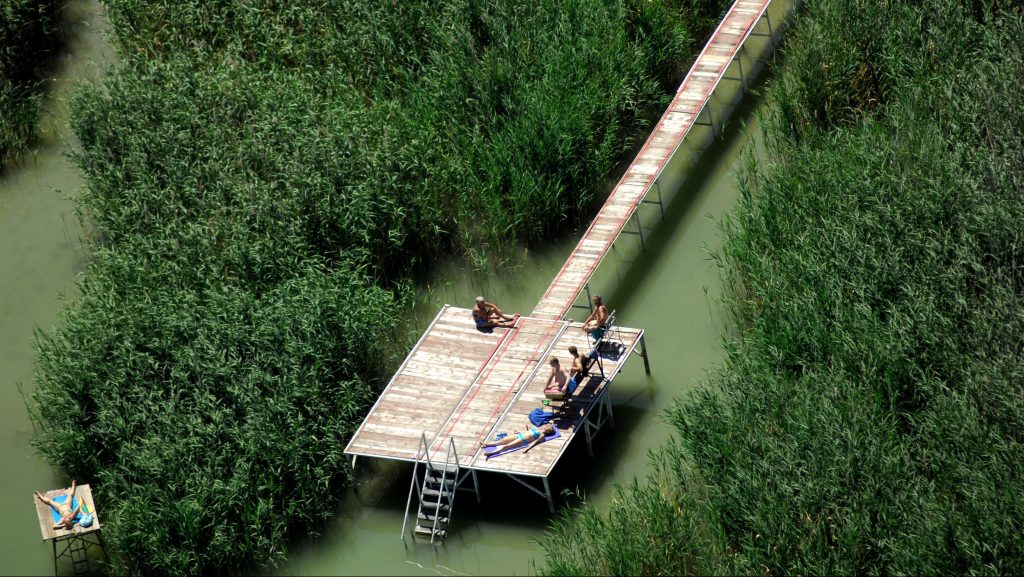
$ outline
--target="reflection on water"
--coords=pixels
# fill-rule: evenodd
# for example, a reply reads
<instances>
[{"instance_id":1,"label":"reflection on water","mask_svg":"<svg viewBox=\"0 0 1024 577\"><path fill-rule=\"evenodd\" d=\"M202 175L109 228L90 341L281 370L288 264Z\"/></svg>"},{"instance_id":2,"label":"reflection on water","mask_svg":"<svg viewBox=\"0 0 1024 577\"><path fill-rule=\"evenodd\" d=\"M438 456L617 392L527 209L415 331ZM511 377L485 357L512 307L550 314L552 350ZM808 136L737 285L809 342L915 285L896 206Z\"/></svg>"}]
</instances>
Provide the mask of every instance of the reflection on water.
<instances>
[{"instance_id":1,"label":"reflection on water","mask_svg":"<svg viewBox=\"0 0 1024 577\"><path fill-rule=\"evenodd\" d=\"M112 59L110 49L98 32L100 8L98 2L71 1L62 11L68 40L66 51L57 57L47 78L50 94L41 123L41 141L36 149L0 174L0 383L0 509L6 516L0 527L0 547L4 548L0 571L7 574L49 574L53 572L52 549L42 542L32 498L33 491L67 486L68 481L33 452L29 444L32 430L20 387L26 395L31 392L34 357L32 346L34 328L51 329L64 302L58 296L73 299L76 294L75 276L84 266L85 254L81 246L82 229L69 196L77 193L82 184L79 173L64 154L73 141L67 121L66 98L75 81L96 78Z\"/></svg>"}]
</instances>

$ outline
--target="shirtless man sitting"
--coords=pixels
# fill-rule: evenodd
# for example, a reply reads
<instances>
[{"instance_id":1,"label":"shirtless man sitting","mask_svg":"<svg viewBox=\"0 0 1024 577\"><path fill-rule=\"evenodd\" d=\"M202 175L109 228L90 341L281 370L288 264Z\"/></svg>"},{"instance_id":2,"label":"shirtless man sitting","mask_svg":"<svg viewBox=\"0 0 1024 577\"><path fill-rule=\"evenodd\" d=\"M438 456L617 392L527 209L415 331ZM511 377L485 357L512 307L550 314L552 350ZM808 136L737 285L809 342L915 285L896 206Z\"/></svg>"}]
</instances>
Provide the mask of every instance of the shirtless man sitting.
<instances>
[{"instance_id":1,"label":"shirtless man sitting","mask_svg":"<svg viewBox=\"0 0 1024 577\"><path fill-rule=\"evenodd\" d=\"M472 310L473 319L478 329L483 329L497 327L502 327L507 328L513 326L518 315L514 316L505 315L495 304L486 301L483 296L478 296L474 307Z\"/></svg>"},{"instance_id":2,"label":"shirtless man sitting","mask_svg":"<svg viewBox=\"0 0 1024 577\"><path fill-rule=\"evenodd\" d=\"M591 313L584 322L582 329L587 334L598 340L603 336L606 324L609 314L607 307L602 303L602 299L600 295L593 295L592 300L594 307Z\"/></svg>"},{"instance_id":3,"label":"shirtless man sitting","mask_svg":"<svg viewBox=\"0 0 1024 577\"><path fill-rule=\"evenodd\" d=\"M560 361L552 355L549 359L549 364L551 367L551 372L544 388L545 398L553 400L562 400L573 393L577 385L576 377L570 377L568 373L560 367Z\"/></svg>"},{"instance_id":4,"label":"shirtless man sitting","mask_svg":"<svg viewBox=\"0 0 1024 577\"><path fill-rule=\"evenodd\" d=\"M76 481L73 480L71 486L66 490L67 499L62 503L58 503L41 495L38 491L34 493L36 497L54 509L60 516L59 521L53 525L53 529L58 530L63 529L70 530L74 524L74 519L82 505L82 501L78 499L78 504L72 508L76 486Z\"/></svg>"}]
</instances>

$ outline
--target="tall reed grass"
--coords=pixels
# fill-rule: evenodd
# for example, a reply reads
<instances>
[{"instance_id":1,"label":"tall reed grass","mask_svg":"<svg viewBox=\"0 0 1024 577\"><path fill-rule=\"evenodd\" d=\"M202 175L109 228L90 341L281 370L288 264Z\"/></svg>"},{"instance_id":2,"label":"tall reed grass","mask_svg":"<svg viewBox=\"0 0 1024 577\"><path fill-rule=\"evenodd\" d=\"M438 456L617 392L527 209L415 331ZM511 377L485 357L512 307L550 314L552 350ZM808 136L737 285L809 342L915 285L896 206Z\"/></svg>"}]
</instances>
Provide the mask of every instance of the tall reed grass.
<instances>
[{"instance_id":1,"label":"tall reed grass","mask_svg":"<svg viewBox=\"0 0 1024 577\"><path fill-rule=\"evenodd\" d=\"M118 573L189 574L274 565L286 555L289 535L315 532L347 476L340 452L384 379L413 278L439 254L457 252L475 260L517 240L539 242L589 211L612 165L649 112L662 105L699 38L718 20L722 2L576 0L515 3L461 0L444 2L147 2L111 0L108 4L121 68L99 87L87 87L72 102L73 127L83 146L78 159L88 182L80 200L97 233L80 300L66 312L56 333L40 335L35 412L42 431L34 441L44 454L80 478L94 479Z\"/></svg>"},{"instance_id":2,"label":"tall reed grass","mask_svg":"<svg viewBox=\"0 0 1024 577\"><path fill-rule=\"evenodd\" d=\"M59 42L58 23L59 5L55 2L42 2L27 0L0 0L0 171L9 162L25 151L37 134L38 119L44 95L38 69L54 52Z\"/></svg>"},{"instance_id":3,"label":"tall reed grass","mask_svg":"<svg viewBox=\"0 0 1024 577\"><path fill-rule=\"evenodd\" d=\"M660 574L683 570L709 574L1009 574L1024 571L1024 484L1018 482L1024 472L1024 370L1020 223L1024 213L1024 95L1014 87L1024 69L1024 16L1018 4L1009 2L853 3L824 0L807 3L783 51L783 63L768 91L770 160L749 165L741 174L742 200L725 228L727 240L719 257L731 292L726 300L741 330L709 384L668 412L679 440L662 451L675 476L625 491L602 515L591 509L559 521L551 533L578 536L546 545L549 574ZM676 515L679 531L654 531L646 541L632 542L620 536L616 519L646 520L646 527L663 527ZM644 566L652 551L668 545L678 552L670 559ZM585 560L569 553L576 549L595 553Z\"/></svg>"}]
</instances>

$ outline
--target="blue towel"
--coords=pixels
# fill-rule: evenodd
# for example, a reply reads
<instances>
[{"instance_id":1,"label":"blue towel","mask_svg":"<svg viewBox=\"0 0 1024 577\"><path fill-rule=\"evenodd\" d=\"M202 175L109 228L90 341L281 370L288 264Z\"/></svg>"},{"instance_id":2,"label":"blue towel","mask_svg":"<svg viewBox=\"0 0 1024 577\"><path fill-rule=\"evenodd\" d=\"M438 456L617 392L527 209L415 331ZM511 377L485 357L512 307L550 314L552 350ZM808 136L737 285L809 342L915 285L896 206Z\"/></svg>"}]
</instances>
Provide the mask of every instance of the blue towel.
<instances>
[{"instance_id":1,"label":"blue towel","mask_svg":"<svg viewBox=\"0 0 1024 577\"><path fill-rule=\"evenodd\" d=\"M54 525L60 521L60 514L51 505L50 510ZM59 504L65 503L67 497L66 493L52 498L51 500ZM74 510L78 505L79 501L76 496L72 501L72 509ZM74 523L78 523L81 519L82 513L80 512L75 515Z\"/></svg>"},{"instance_id":2,"label":"blue towel","mask_svg":"<svg viewBox=\"0 0 1024 577\"><path fill-rule=\"evenodd\" d=\"M553 417L553 413L549 412L546 412L539 408L534 408L529 415L529 421L535 426L539 427L551 421Z\"/></svg>"}]
</instances>

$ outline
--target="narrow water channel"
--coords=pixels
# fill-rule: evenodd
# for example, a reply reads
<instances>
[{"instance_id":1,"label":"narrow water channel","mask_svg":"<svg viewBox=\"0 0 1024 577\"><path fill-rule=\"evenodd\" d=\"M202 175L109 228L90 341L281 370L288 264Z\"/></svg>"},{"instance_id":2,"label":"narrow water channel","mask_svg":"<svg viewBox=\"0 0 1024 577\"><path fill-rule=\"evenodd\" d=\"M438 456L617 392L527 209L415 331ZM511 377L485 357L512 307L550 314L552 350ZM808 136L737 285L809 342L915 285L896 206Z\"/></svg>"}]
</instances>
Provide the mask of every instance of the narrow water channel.
<instances>
[{"instance_id":1,"label":"narrow water channel","mask_svg":"<svg viewBox=\"0 0 1024 577\"><path fill-rule=\"evenodd\" d=\"M708 254L721 246L720 222L739 198L735 170L746 152L764 158L758 115L763 105L754 93L743 99L732 114L723 135L701 155L697 149L709 141L709 129L696 127L681 152L696 159L679 191L666 205L663 220L656 204L640 207L645 229L645 250L640 250L638 237L622 237L590 283L593 292L601 294L624 326L645 328L652 373L646 376L641 358L632 359L610 387L616 427L602 430L594 440L594 457L588 457L584 441L578 440L563 457L551 478L552 489L568 493L555 498L560 507L577 502L580 494L600 506L610 497L615 484L627 484L647 471L648 452L662 445L672 433L661 414L674 400L703 383L709 370L722 358L725 327L717 300L720 290L719 272ZM357 485L347 496L322 536L295 547L279 574L403 575L532 574L543 560L539 540L550 517L545 501L504 476L481 474L482 503L477 504L471 491L458 494L453 508L451 534L439 547L400 539L412 468L409 464L360 459L357 463ZM582 235L582 230L544 249L523 255L521 263L482 278L456 263L441 267L419 306L418 324L424 329L444 303L469 307L479 292L508 310L529 313ZM724 83L714 101L719 104L738 99L739 83ZM771 13L778 23L790 2L775 2ZM755 37L747 51L758 53L767 41Z\"/></svg>"},{"instance_id":2,"label":"narrow water channel","mask_svg":"<svg viewBox=\"0 0 1024 577\"><path fill-rule=\"evenodd\" d=\"M708 370L721 358L723 326L715 300L720 291L719 273L707 255L720 244L719 222L739 196L733 171L743 150L752 149L760 156L757 98L748 95L730 118L724 134L695 163L679 192L666 204L664 220L655 205L642 206L646 250L640 250L635 237L622 239L590 284L618 313L622 325L646 329L653 374L645 376L641 359L633 359L611 388L616 427L604 430L595 438L593 458L587 456L585 442L578 442L566 453L552 477L552 489L581 493L601 506L616 483L626 483L647 471L647 452L661 445L672 432L661 416L674 399L702 383ZM99 32L105 25L98 1L75 0L65 9L69 25L68 50L54 68L44 141L37 152L0 176L0 363L3 372L0 447L0 510L9 513L2 530L1 574L50 574L53 570L51 551L38 534L31 491L60 486L68 481L33 452L29 444L32 431L20 389L31 392L34 355L31 345L35 328L50 329L64 303L58 297L75 298L75 278L87 259L81 244L82 231L69 199L83 185L78 171L64 154L75 143L67 124L66 94L74 80L97 78L114 57ZM504 477L482 475L482 502L465 492L455 502L451 537L437 548L399 539L412 467L367 459L358 462L356 481L319 537L293 543L288 563L277 572L283 575L326 574L437 575L534 573L542 551L537 541L550 518L545 501ZM529 313L578 240L580 231L541 250L523 252L517 264L482 278L456 262L439 266L417 309L417 324L424 329L444 302L468 307L479 292L511 311ZM737 99L738 83L724 85L715 101ZM579 501L568 493L555 498L560 508ZM775 21L790 3L776 1L771 11ZM765 40L753 39L749 51L758 52ZM685 146L693 150L701 137L696 133Z\"/></svg>"},{"instance_id":3,"label":"narrow water channel","mask_svg":"<svg viewBox=\"0 0 1024 577\"><path fill-rule=\"evenodd\" d=\"M100 33L106 26L99 1L72 0L61 9L67 43L63 52L57 56L46 79L49 94L41 122L41 140L36 148L0 174L0 384L0 511L5 515L0 527L0 573L16 575L53 574L54 568L51 547L42 541L33 503L33 491L63 487L68 481L61 472L49 466L30 446L32 429L23 396L31 393L35 356L32 346L34 329L51 330L66 299L73 300L77 293L75 277L84 267L87 255L82 247L82 229L70 196L77 194L83 183L79 172L66 154L76 144L68 123L67 97L77 81L97 79L113 60L113 52Z\"/></svg>"}]
</instances>

